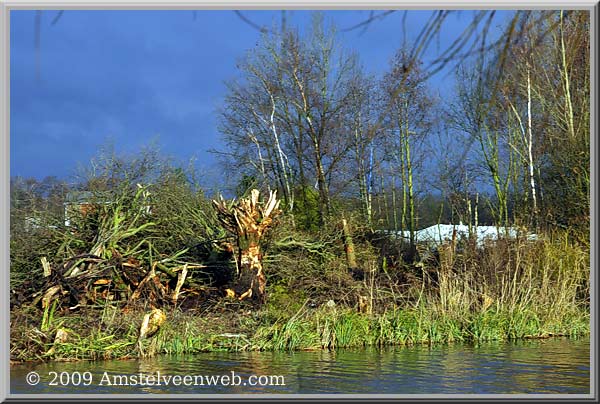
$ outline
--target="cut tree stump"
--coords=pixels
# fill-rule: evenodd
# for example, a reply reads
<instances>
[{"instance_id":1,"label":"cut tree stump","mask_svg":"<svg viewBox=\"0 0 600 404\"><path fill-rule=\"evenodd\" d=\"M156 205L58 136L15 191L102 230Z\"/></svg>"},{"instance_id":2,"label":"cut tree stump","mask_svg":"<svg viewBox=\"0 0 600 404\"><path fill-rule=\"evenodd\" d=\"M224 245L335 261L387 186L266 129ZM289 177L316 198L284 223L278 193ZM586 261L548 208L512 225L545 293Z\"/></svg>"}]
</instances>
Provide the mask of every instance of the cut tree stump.
<instances>
[{"instance_id":1,"label":"cut tree stump","mask_svg":"<svg viewBox=\"0 0 600 404\"><path fill-rule=\"evenodd\" d=\"M239 279L234 291L239 300L250 298L263 303L265 298L266 277L263 270L262 261L261 242L268 229L274 225L274 220L281 212L278 208L280 202L276 196L276 191L271 191L268 200L263 204L259 203L259 191L254 188L251 192L250 197L228 203L221 197L218 201L212 201L217 211L219 220L225 228L236 238L236 262L239 269Z\"/></svg>"}]
</instances>

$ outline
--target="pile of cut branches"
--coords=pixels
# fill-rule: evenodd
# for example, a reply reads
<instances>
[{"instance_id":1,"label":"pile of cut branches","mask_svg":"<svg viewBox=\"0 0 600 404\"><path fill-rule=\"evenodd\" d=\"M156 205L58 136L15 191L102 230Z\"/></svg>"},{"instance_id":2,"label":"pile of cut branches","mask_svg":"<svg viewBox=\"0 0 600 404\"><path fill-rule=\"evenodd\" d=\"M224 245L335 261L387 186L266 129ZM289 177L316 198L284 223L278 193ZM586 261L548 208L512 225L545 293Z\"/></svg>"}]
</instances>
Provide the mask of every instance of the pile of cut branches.
<instances>
[{"instance_id":1,"label":"pile of cut branches","mask_svg":"<svg viewBox=\"0 0 600 404\"><path fill-rule=\"evenodd\" d=\"M121 192L110 202L96 203L78 218L74 218L72 226L64 233L65 240L62 246L62 255L68 257L59 262L50 262L43 256L41 260L45 281L42 289L32 294L33 302L42 306L46 312L51 305L74 310L82 306L95 306L109 301L121 303L125 307L139 301L158 307L167 304L174 304L185 294L200 294L207 289L192 279L192 270L205 266L180 259L187 251L187 247L169 255L162 254L154 248L152 230L156 224L149 209L148 190L139 184L133 196L127 197L127 192Z\"/></svg>"}]
</instances>

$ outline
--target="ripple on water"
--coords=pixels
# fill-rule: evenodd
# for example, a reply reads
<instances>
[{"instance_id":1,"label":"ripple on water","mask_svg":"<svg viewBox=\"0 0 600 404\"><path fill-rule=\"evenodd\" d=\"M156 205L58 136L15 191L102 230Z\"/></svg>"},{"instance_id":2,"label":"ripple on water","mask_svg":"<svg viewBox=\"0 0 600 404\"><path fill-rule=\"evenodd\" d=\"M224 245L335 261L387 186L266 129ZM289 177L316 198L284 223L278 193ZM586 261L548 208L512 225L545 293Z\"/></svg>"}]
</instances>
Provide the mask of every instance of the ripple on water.
<instances>
[{"instance_id":1,"label":"ripple on water","mask_svg":"<svg viewBox=\"0 0 600 404\"><path fill-rule=\"evenodd\" d=\"M214 353L180 356L162 356L143 360L57 363L19 365L11 368L11 393L133 393L301 393L438 394L566 393L589 394L590 362L589 340L552 339L541 341L526 341L472 345L458 344L432 346L392 347L377 349L297 352L268 352ZM284 375L286 386L187 386L152 386L140 387L124 386L52 387L44 383L32 387L25 384L25 374L34 370L43 375L50 371L63 372L92 372L97 382L105 371L110 375L129 374L155 374L158 370L163 375L221 375L234 373L245 379L251 375Z\"/></svg>"}]
</instances>

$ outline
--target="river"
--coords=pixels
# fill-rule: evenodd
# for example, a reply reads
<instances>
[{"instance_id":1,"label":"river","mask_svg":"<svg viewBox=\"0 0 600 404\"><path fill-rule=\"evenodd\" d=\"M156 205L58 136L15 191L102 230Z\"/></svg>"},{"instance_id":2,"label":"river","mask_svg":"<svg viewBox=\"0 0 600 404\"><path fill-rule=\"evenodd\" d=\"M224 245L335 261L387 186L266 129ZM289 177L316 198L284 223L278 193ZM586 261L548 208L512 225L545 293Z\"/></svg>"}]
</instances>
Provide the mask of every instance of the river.
<instances>
[{"instance_id":1,"label":"river","mask_svg":"<svg viewBox=\"0 0 600 404\"><path fill-rule=\"evenodd\" d=\"M477 345L459 344L424 346L375 348L331 351L210 353L182 356L161 356L140 360L119 360L88 362L60 362L13 365L10 374L11 394L43 393L48 394L90 393L99 394L161 393L210 394L282 393L319 394L329 393L392 394L502 394L517 393L590 394L590 338L578 339L556 338L556 339L482 343ZM27 381L36 383L35 375L39 375L39 383L30 386Z\"/></svg>"}]
</instances>

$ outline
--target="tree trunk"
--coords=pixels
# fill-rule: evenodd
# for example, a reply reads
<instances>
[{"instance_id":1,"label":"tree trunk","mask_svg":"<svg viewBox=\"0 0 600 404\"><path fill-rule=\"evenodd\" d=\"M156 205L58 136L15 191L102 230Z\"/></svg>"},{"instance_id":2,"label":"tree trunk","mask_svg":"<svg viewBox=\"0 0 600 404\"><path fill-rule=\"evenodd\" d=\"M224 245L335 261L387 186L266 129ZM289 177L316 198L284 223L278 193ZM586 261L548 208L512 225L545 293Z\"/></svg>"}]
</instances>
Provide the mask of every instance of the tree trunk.
<instances>
[{"instance_id":1,"label":"tree trunk","mask_svg":"<svg viewBox=\"0 0 600 404\"><path fill-rule=\"evenodd\" d=\"M528 120L528 127L527 131L528 135L527 145L528 153L528 162L530 186L532 198L532 219L534 230L535 228L537 232L538 222L537 218L538 214L538 210L536 192L536 187L534 175L534 165L532 149L533 147L532 121L531 108L531 88L530 71L528 66L527 71L527 98Z\"/></svg>"},{"instance_id":2,"label":"tree trunk","mask_svg":"<svg viewBox=\"0 0 600 404\"><path fill-rule=\"evenodd\" d=\"M239 299L250 298L255 297L260 303L264 303L265 298L266 278L263 271L262 262L262 258L259 245L250 245L247 249L240 249L238 262L240 269L240 276L237 285L235 289L236 295L239 295Z\"/></svg>"},{"instance_id":3,"label":"tree trunk","mask_svg":"<svg viewBox=\"0 0 600 404\"><path fill-rule=\"evenodd\" d=\"M227 230L235 237L237 249L237 263L240 273L238 281L234 291L239 300L251 298L264 304L266 296L265 290L266 286L266 277L263 270L260 243L265 233L273 224L273 219L280 214L278 207L280 201L276 199L276 191L271 192L268 201L262 205L258 204L259 190L253 189L249 198L228 204L222 198L218 201L213 201L220 221Z\"/></svg>"},{"instance_id":4,"label":"tree trunk","mask_svg":"<svg viewBox=\"0 0 600 404\"><path fill-rule=\"evenodd\" d=\"M344 243L347 261L348 269L356 269L357 265L355 253L355 249L350 230L346 218L342 218L342 223L344 238Z\"/></svg>"},{"instance_id":5,"label":"tree trunk","mask_svg":"<svg viewBox=\"0 0 600 404\"><path fill-rule=\"evenodd\" d=\"M321 151L319 141L313 138L314 156L315 160L317 181L318 185L319 197L320 201L319 206L321 224L325 223L326 220L330 212L330 207L329 192L325 176L325 171L323 165Z\"/></svg>"}]
</instances>

